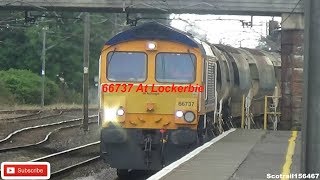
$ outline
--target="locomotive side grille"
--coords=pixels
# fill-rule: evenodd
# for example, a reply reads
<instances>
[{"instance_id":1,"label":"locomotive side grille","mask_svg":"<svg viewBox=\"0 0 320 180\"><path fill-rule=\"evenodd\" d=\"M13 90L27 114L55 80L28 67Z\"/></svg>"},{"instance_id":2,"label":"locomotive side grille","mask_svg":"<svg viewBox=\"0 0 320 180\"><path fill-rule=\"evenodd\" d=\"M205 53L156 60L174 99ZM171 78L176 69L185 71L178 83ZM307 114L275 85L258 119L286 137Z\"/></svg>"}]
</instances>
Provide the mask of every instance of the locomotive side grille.
<instances>
[{"instance_id":1,"label":"locomotive side grille","mask_svg":"<svg viewBox=\"0 0 320 180\"><path fill-rule=\"evenodd\" d=\"M207 94L208 92L207 98L208 96L206 103L207 104L213 104L215 101L214 97L215 91L215 76L214 71L215 73L215 68L214 63L210 62L208 64L208 75L207 79L208 77Z\"/></svg>"}]
</instances>

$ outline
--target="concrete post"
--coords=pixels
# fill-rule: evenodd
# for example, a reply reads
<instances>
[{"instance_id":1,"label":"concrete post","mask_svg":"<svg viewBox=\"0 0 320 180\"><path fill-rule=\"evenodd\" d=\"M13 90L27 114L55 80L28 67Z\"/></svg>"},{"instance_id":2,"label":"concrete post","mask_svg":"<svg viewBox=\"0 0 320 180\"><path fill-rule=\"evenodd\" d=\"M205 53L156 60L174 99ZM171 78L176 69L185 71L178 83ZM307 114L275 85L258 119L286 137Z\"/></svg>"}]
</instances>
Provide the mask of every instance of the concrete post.
<instances>
[{"instance_id":1,"label":"concrete post","mask_svg":"<svg viewBox=\"0 0 320 180\"><path fill-rule=\"evenodd\" d=\"M44 103L45 95L45 67L46 51L46 35L47 27L43 27L42 30L43 41L42 46L42 57L41 55L42 61L42 69L41 73L42 79L42 85L41 102L41 107L44 108L45 101Z\"/></svg>"},{"instance_id":2,"label":"concrete post","mask_svg":"<svg viewBox=\"0 0 320 180\"><path fill-rule=\"evenodd\" d=\"M320 173L320 165L319 161L320 157L320 108L320 97L319 93L320 81L319 75L320 77L320 52L319 48L320 44L320 10L319 12L320 4L320 0L305 0L305 20L306 24L305 29L305 51L304 55L305 59L305 69L304 78L305 82L304 95L304 111L302 131L302 144L301 167L301 173ZM312 179L313 177L309 178Z\"/></svg>"},{"instance_id":3,"label":"concrete post","mask_svg":"<svg viewBox=\"0 0 320 180\"><path fill-rule=\"evenodd\" d=\"M303 48L304 16L301 14L282 14L281 35L281 58L282 62L281 67L282 71L281 76L282 85L281 86L282 99L281 104L281 109L282 115L280 125L280 129L300 129L301 126L302 114L303 72Z\"/></svg>"},{"instance_id":4,"label":"concrete post","mask_svg":"<svg viewBox=\"0 0 320 180\"><path fill-rule=\"evenodd\" d=\"M90 14L86 12L84 14L84 40L83 59L84 57L83 66L83 117L84 115L83 122L83 127L84 131L88 131L88 123L89 119L88 114L89 105L88 100L89 78L89 54L90 34Z\"/></svg>"}]
</instances>

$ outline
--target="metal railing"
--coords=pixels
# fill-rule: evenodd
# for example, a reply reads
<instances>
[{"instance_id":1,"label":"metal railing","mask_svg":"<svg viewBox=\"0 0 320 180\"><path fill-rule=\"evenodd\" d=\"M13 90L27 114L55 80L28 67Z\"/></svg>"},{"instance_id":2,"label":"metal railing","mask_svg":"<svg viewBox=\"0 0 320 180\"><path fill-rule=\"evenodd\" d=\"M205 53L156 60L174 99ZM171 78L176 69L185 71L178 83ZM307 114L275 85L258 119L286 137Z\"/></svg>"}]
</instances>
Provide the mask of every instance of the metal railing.
<instances>
[{"instance_id":1,"label":"metal railing","mask_svg":"<svg viewBox=\"0 0 320 180\"><path fill-rule=\"evenodd\" d=\"M278 105L279 105L279 99L282 97L280 96L265 96L264 99L264 110L263 129L267 131L268 115L272 115L269 117L273 123L273 130L277 130L277 124L280 120L281 112L279 112L280 109ZM250 121L253 120L249 117L250 113L246 111L249 109L246 109L246 99L245 95L242 96L241 115L241 128L249 128L250 130ZM272 99L272 103L268 103L268 101L271 97Z\"/></svg>"},{"instance_id":2,"label":"metal railing","mask_svg":"<svg viewBox=\"0 0 320 180\"><path fill-rule=\"evenodd\" d=\"M245 117L245 97L243 94L242 99L242 104L241 111L242 109L241 116L241 127L243 130L244 127L245 119L244 115Z\"/></svg>"},{"instance_id":3,"label":"metal railing","mask_svg":"<svg viewBox=\"0 0 320 180\"><path fill-rule=\"evenodd\" d=\"M270 104L272 105L268 106L268 98L273 98L278 100L278 102L281 97L282 96L265 96L264 105L264 127L265 131L267 129L267 125L268 115L273 115L273 117L271 117L274 124L274 130L277 130L277 124L279 119L280 121L281 112L278 112L277 109L278 106L274 106L274 104ZM269 111L270 110L272 111Z\"/></svg>"}]
</instances>

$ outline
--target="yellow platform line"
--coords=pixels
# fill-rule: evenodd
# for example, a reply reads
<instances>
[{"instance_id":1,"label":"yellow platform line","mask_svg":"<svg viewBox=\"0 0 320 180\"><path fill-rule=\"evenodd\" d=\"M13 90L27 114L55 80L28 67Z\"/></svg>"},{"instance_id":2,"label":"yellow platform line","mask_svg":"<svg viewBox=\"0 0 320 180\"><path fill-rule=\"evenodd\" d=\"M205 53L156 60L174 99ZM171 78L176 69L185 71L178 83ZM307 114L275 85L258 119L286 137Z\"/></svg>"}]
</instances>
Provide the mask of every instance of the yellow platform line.
<instances>
[{"instance_id":1,"label":"yellow platform line","mask_svg":"<svg viewBox=\"0 0 320 180\"><path fill-rule=\"evenodd\" d=\"M292 156L294 155L295 147L296 141L295 143L297 136L297 131L292 131L292 133L291 138L287 141L289 141L288 146L287 152L286 155L285 162L282 168L282 176L281 180L287 180L289 175L290 175L290 171L292 163Z\"/></svg>"}]
</instances>

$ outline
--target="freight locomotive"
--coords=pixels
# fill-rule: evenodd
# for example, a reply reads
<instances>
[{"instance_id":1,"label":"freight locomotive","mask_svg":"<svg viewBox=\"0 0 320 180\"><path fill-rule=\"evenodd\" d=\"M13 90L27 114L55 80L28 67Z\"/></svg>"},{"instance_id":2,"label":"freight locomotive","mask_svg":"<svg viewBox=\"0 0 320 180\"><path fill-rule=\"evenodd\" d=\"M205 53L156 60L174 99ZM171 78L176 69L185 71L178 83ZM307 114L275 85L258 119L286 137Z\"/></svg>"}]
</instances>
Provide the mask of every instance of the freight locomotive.
<instances>
[{"instance_id":1,"label":"freight locomotive","mask_svg":"<svg viewBox=\"0 0 320 180\"><path fill-rule=\"evenodd\" d=\"M257 116L263 115L263 96L272 95L279 92L280 66L280 58L278 54L264 51L242 48L235 48L223 45L213 45L199 40L186 33L165 25L155 22L149 22L119 33L106 42L101 53L99 65L99 95L100 101L99 120L101 135L101 157L112 167L117 169L118 176L126 175L130 169L143 170L158 170L181 157L203 143L213 138L228 128L237 126L237 118L244 114L241 110L243 97L245 97L246 107L250 108L250 114ZM197 91L188 91L190 87L197 88Z\"/></svg>"}]
</instances>

